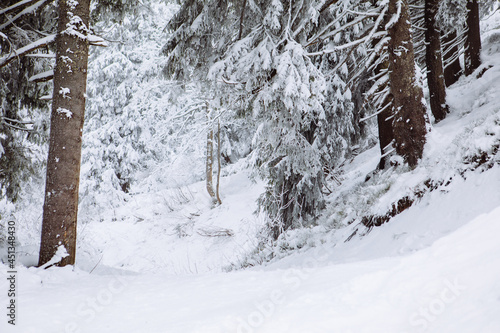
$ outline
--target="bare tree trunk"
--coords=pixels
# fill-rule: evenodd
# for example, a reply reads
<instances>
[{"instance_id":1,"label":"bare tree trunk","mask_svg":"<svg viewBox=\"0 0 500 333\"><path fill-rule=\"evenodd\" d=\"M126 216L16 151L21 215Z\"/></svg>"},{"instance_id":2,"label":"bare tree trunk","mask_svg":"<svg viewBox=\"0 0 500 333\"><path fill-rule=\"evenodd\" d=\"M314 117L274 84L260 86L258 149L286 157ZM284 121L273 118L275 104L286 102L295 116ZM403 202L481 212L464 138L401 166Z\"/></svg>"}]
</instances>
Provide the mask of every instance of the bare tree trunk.
<instances>
[{"instance_id":1,"label":"bare tree trunk","mask_svg":"<svg viewBox=\"0 0 500 333\"><path fill-rule=\"evenodd\" d=\"M442 57L440 36L440 32L436 27L436 14L440 0L425 0L425 29L426 55L427 79L430 97L431 110L437 123L438 122L444 119L449 111L448 107L446 104L446 95Z\"/></svg>"},{"instance_id":2,"label":"bare tree trunk","mask_svg":"<svg viewBox=\"0 0 500 333\"><path fill-rule=\"evenodd\" d=\"M206 187L209 194L212 199L215 200L216 196L214 192L213 185L213 130L211 126L210 115L209 109L207 104L206 108L208 129L207 135L207 139L206 162Z\"/></svg>"},{"instance_id":3,"label":"bare tree trunk","mask_svg":"<svg viewBox=\"0 0 500 333\"><path fill-rule=\"evenodd\" d=\"M218 161L217 172L216 194L216 196L218 204L221 204L222 202L220 198L220 193L219 191L220 187L220 183L221 163L221 151L220 126L220 120L218 120L218 124L217 141L217 157Z\"/></svg>"},{"instance_id":4,"label":"bare tree trunk","mask_svg":"<svg viewBox=\"0 0 500 333\"><path fill-rule=\"evenodd\" d=\"M469 0L467 3L467 8L468 12L467 17L467 25L468 31L466 36L465 49L465 75L469 75L473 73L481 64L480 56L481 46L480 25L478 0Z\"/></svg>"},{"instance_id":5,"label":"bare tree trunk","mask_svg":"<svg viewBox=\"0 0 500 333\"><path fill-rule=\"evenodd\" d=\"M240 40L242 36L243 28L244 25L243 24L244 17L246 6L247 0L243 0L243 1L240 18L239 29L238 40Z\"/></svg>"},{"instance_id":6,"label":"bare tree trunk","mask_svg":"<svg viewBox=\"0 0 500 333\"><path fill-rule=\"evenodd\" d=\"M81 141L84 118L88 52L89 45L87 40L88 30L90 0L81 0L77 1L59 0L59 11L58 34L56 40L56 67L54 71L54 87L46 183L39 265L43 265L53 257L60 245L64 246L69 255L57 265L64 266L75 262L79 182L81 155Z\"/></svg>"},{"instance_id":7,"label":"bare tree trunk","mask_svg":"<svg viewBox=\"0 0 500 333\"><path fill-rule=\"evenodd\" d=\"M379 138L379 142L381 154L381 157L378 168L382 170L389 166L389 161L393 147L394 136L393 131L392 125L391 108L389 107L382 112L378 113L377 118Z\"/></svg>"},{"instance_id":8,"label":"bare tree trunk","mask_svg":"<svg viewBox=\"0 0 500 333\"><path fill-rule=\"evenodd\" d=\"M443 57L444 67L444 76L446 87L447 87L457 82L461 74L462 70L459 57L459 49L457 43L456 45L458 36L456 29L455 31L450 32L443 37L443 43L444 53Z\"/></svg>"},{"instance_id":9,"label":"bare tree trunk","mask_svg":"<svg viewBox=\"0 0 500 333\"><path fill-rule=\"evenodd\" d=\"M389 60L390 84L393 97L393 107L392 111L394 115L393 124L393 129L396 153L404 158L404 161L408 163L410 167L415 167L422 156L426 132L425 115L426 111L425 106L422 102L423 98L423 91L416 78L413 44L410 29L410 20L408 12L408 5L407 0L390 0L389 3L388 13L392 20L399 12L399 18L389 26L389 34L391 38L388 48L389 56Z\"/></svg>"}]
</instances>

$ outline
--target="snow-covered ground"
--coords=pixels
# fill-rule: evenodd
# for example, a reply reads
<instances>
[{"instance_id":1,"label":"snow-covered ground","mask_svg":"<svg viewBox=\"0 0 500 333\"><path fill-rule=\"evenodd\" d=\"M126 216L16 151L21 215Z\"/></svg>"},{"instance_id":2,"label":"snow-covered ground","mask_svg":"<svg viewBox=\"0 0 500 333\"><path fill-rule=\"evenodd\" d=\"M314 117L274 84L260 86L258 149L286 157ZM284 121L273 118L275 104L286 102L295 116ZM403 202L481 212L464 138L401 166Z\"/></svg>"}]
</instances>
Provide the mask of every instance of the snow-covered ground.
<instances>
[{"instance_id":1,"label":"snow-covered ground","mask_svg":"<svg viewBox=\"0 0 500 333\"><path fill-rule=\"evenodd\" d=\"M348 263L331 262L331 258L336 249L327 247L319 248L302 257L298 256L289 268L283 269L273 267L228 273L185 275L161 274L132 274L118 270L94 274L68 268L42 270L19 267L19 305L17 332L278 332L500 332L500 288L500 261L499 257L500 243L493 235L500 234L500 207L472 220L463 227L441 238L430 246L410 254L377 257L372 259L352 260Z\"/></svg>"},{"instance_id":2,"label":"snow-covered ground","mask_svg":"<svg viewBox=\"0 0 500 333\"><path fill-rule=\"evenodd\" d=\"M344 333L377 332L398 333L405 332L500 333L500 169L498 149L500 142L500 30L500 14L483 23L484 41L483 68L493 65L476 80L476 75L462 79L449 90L450 115L429 132L425 155L417 169L410 171L397 169L374 175L365 183L366 175L373 171L378 161L378 147L364 152L346 165L338 176L341 184L331 183L333 192L328 199L330 204L316 226L290 232L274 248L264 246L255 254L264 220L254 215L256 198L263 190L263 184L251 182L243 162L227 171L221 182L222 206L213 207L202 182L152 191L138 191L126 202L79 226L79 246L76 267L40 269L28 266L36 262L37 242L32 235L19 235L22 244L17 274L17 319L15 327L7 324L8 267L0 263L0 332L45 333L186 332L337 332ZM386 213L393 202L420 189L428 179L440 184L435 190L428 191L407 210L369 232L358 224L360 216ZM227 267L259 262L272 254L275 258L261 265L226 272ZM481 165L475 157L490 153L491 159ZM344 242L357 228L358 232L350 241ZM19 220L21 231L26 229Z\"/></svg>"}]
</instances>

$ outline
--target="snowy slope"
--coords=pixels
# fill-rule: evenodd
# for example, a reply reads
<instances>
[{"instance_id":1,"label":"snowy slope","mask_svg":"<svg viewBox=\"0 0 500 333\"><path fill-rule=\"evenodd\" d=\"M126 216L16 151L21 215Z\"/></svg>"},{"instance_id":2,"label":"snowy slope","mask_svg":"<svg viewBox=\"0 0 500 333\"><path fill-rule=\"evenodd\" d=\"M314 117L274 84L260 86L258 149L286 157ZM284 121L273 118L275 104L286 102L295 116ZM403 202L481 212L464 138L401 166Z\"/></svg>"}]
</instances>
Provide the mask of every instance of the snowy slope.
<instances>
[{"instance_id":1,"label":"snowy slope","mask_svg":"<svg viewBox=\"0 0 500 333\"><path fill-rule=\"evenodd\" d=\"M319 248L311 255L296 261L293 268L252 270L221 274L176 275L122 275L118 270L115 274L97 275L69 268L41 270L33 268L20 268L19 324L16 332L291 332L500 332L500 282L497 278L500 274L500 242L492 236L500 234L500 207L487 214L481 215L454 232L440 239L425 249L403 256L384 257L341 264L329 262L333 249ZM1 265L2 276L7 267Z\"/></svg>"}]
</instances>

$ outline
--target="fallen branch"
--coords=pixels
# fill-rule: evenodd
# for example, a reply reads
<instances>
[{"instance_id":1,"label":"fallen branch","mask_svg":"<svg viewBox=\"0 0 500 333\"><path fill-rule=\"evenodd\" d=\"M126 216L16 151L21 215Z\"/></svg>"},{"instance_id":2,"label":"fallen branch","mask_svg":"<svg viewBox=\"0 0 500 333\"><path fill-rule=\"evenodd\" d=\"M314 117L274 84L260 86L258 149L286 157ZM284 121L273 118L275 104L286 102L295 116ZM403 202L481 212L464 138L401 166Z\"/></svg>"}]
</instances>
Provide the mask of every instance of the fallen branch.
<instances>
[{"instance_id":1,"label":"fallen branch","mask_svg":"<svg viewBox=\"0 0 500 333\"><path fill-rule=\"evenodd\" d=\"M230 229L211 226L212 227L207 227L199 228L197 231L198 234L205 237L229 237L234 236L234 232Z\"/></svg>"}]
</instances>

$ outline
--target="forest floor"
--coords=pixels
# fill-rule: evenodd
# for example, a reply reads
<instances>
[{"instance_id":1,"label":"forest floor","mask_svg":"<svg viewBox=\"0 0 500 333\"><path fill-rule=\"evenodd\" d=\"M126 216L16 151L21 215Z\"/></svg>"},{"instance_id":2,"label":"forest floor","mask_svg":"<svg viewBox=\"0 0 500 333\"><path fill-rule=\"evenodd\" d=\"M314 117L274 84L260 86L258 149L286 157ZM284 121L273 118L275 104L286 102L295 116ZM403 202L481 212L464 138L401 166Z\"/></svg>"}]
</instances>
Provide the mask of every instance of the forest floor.
<instances>
[{"instance_id":1,"label":"forest floor","mask_svg":"<svg viewBox=\"0 0 500 333\"><path fill-rule=\"evenodd\" d=\"M498 239L500 230L500 84L500 30L486 29L484 36L483 65L474 75L462 79L447 91L451 112L447 119L432 127L421 163L414 171L397 168L374 174L378 159L377 146L348 161L330 185L329 205L315 225L290 232L274 246L261 245L261 251L255 252L265 220L254 215L256 199L263 190L263 184L252 182L243 164L232 166L221 184L223 205L213 207L202 182L155 192L139 191L126 203L80 226L78 255L75 267L35 269L37 244L30 243L31 235L20 235L19 264L17 268L17 326L7 325L7 266L0 263L0 298L3 311L0 332L44 333L85 332L175 332L336 332L340 333L391 332L500 332L500 243ZM386 215L394 203L405 197L412 197L412 205L382 225L371 229L360 223L363 217ZM490 26L500 26L498 14Z\"/></svg>"}]
</instances>

